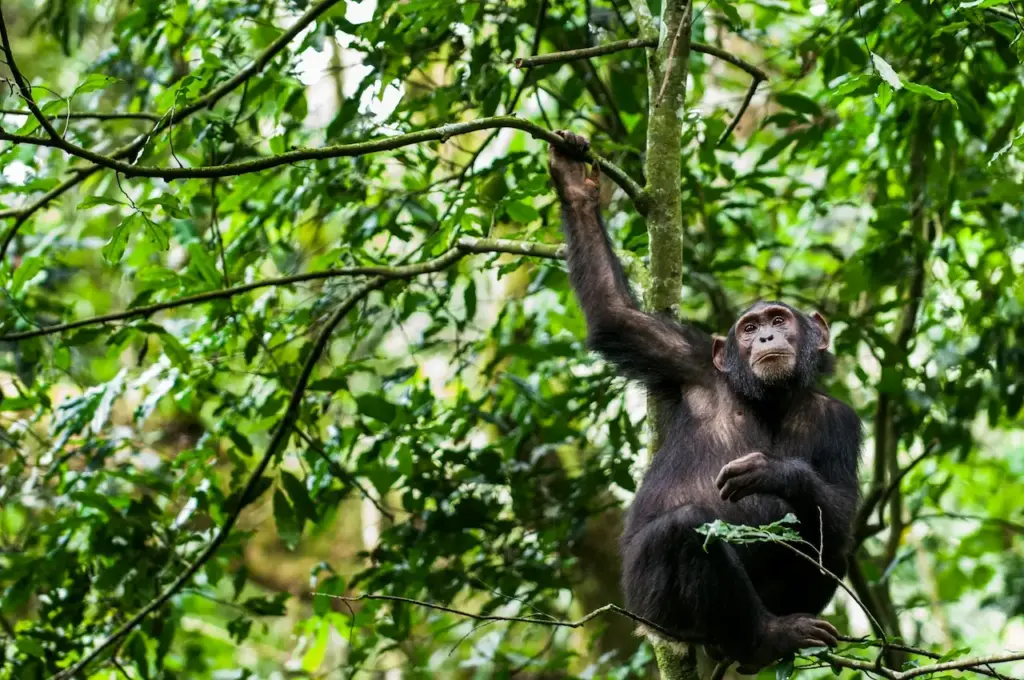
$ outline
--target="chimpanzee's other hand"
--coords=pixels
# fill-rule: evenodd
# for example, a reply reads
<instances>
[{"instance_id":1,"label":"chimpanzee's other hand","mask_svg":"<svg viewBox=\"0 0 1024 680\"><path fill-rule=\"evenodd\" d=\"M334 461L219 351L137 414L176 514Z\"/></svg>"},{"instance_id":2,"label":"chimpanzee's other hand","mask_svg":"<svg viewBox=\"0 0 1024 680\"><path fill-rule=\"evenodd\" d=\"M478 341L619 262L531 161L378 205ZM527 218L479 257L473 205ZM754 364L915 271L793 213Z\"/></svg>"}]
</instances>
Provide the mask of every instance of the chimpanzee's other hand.
<instances>
[{"instance_id":1,"label":"chimpanzee's other hand","mask_svg":"<svg viewBox=\"0 0 1024 680\"><path fill-rule=\"evenodd\" d=\"M776 493L778 473L777 467L779 463L760 452L753 452L730 462L723 466L715 482L722 499L736 502L750 495L758 493Z\"/></svg>"}]
</instances>

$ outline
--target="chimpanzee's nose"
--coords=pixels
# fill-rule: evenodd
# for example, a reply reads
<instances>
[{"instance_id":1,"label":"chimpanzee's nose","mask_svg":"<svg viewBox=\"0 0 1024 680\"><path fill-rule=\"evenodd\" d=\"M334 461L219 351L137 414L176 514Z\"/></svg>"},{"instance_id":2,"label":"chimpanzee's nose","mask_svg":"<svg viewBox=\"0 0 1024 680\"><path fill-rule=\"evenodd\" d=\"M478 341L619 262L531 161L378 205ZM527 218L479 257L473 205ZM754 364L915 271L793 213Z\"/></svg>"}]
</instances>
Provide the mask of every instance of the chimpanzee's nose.
<instances>
[{"instance_id":1,"label":"chimpanzee's nose","mask_svg":"<svg viewBox=\"0 0 1024 680\"><path fill-rule=\"evenodd\" d=\"M774 334L772 334L765 336L761 336L760 341L763 343L767 342L771 342L774 338Z\"/></svg>"}]
</instances>

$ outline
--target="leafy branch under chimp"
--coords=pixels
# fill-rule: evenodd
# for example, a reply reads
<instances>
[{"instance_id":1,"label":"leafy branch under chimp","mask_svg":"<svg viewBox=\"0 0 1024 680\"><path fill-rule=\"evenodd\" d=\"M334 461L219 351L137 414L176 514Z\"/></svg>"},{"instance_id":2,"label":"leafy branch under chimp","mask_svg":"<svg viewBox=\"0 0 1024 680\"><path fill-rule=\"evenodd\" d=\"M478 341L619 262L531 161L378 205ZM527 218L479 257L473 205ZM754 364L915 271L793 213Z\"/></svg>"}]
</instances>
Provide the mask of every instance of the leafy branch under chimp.
<instances>
[{"instance_id":1,"label":"leafy branch under chimp","mask_svg":"<svg viewBox=\"0 0 1024 680\"><path fill-rule=\"evenodd\" d=\"M823 648L803 650L800 657L811 663L795 666L792 659L779 662L776 676L786 678L799 670L826 666L835 669L846 668L888 680L904 680L952 671L968 672L1001 680L1011 679L991 669L993 665L1024 660L1024 653L1008 653L959 659L893 641L843 637L848 646L841 650L847 653L866 648L876 648L882 651L891 650L938 661L932 664L916 665L902 671L883 666L881 653L872 660L842 655ZM579 628L594 619L609 613L624 617L657 631L668 640L678 643L702 644L701 636L694 634L679 635L614 604L602 606L574 620L504 615L487 615L407 597L382 594L365 594L349 596L314 591L310 594L349 603L363 601L380 601L413 605L481 622L519 623L559 628ZM837 576L826 570L812 557L796 547L794 543L808 544L791 527L798 522L792 514L764 526L733 525L719 520L702 525L697 531L706 537L706 543L716 540L737 544L770 542L785 547L818 565L830 577L836 579L859 606L864 607L852 592L844 586ZM719 675L731 664L727 662L719 667Z\"/></svg>"}]
</instances>

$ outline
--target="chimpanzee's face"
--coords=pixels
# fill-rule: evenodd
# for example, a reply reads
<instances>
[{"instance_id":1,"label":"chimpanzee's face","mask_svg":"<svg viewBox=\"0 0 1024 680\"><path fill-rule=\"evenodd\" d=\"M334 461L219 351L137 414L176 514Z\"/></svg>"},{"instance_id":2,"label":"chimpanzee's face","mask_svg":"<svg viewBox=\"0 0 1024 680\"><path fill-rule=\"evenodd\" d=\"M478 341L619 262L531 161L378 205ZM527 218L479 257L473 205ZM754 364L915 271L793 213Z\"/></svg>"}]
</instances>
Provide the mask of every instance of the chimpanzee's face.
<instances>
[{"instance_id":1,"label":"chimpanzee's face","mask_svg":"<svg viewBox=\"0 0 1024 680\"><path fill-rule=\"evenodd\" d=\"M780 302L759 302L743 312L726 337L716 337L713 344L713 361L718 370L726 374L733 389L751 400L776 399L781 393L812 386L818 374L831 369L830 356L827 352L829 340L829 328L819 313L806 315Z\"/></svg>"},{"instance_id":2,"label":"chimpanzee's face","mask_svg":"<svg viewBox=\"0 0 1024 680\"><path fill-rule=\"evenodd\" d=\"M796 367L799 348L804 340L797 318L788 308L770 304L755 307L740 317L734 330L740 356L757 378L768 384L780 383L791 377Z\"/></svg>"}]
</instances>

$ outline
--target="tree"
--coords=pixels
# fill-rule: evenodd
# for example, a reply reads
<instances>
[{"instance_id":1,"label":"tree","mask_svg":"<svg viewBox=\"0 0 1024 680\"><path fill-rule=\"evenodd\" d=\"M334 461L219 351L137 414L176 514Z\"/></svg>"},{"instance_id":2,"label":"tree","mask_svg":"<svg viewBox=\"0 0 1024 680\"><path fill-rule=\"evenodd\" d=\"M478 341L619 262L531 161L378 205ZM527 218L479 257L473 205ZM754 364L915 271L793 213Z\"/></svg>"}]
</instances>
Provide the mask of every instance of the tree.
<instances>
[{"instance_id":1,"label":"tree","mask_svg":"<svg viewBox=\"0 0 1024 680\"><path fill-rule=\"evenodd\" d=\"M5 636L1 677L206 677L241 666L252 676L353 674L396 665L414 674L523 677L530 672L631 678L658 667L664 678L700 676L694 657L641 643L632 633L635 617L618 607L617 523L645 453L657 446L635 392L585 353L582 321L566 284L544 149L564 126L589 134L606 181L605 209L619 249L649 308L683 315L721 333L740 301L768 293L819 308L832 320L840 364L830 387L858 408L869 431L855 564L831 614L851 635L836 653L814 652L769 673L820 668L901 680L961 669L998 678L1020 667L1013 629L1021 621L1020 410L1024 399L1021 162L1024 110L1018 54L1022 26L1011 3L738 3L629 0L477 2L105 2L7 2L0 27L10 89L0 133L3 155L0 338L4 478L0 491L0 622ZM777 540L777 534L723 528L719 540Z\"/></svg>"}]
</instances>

